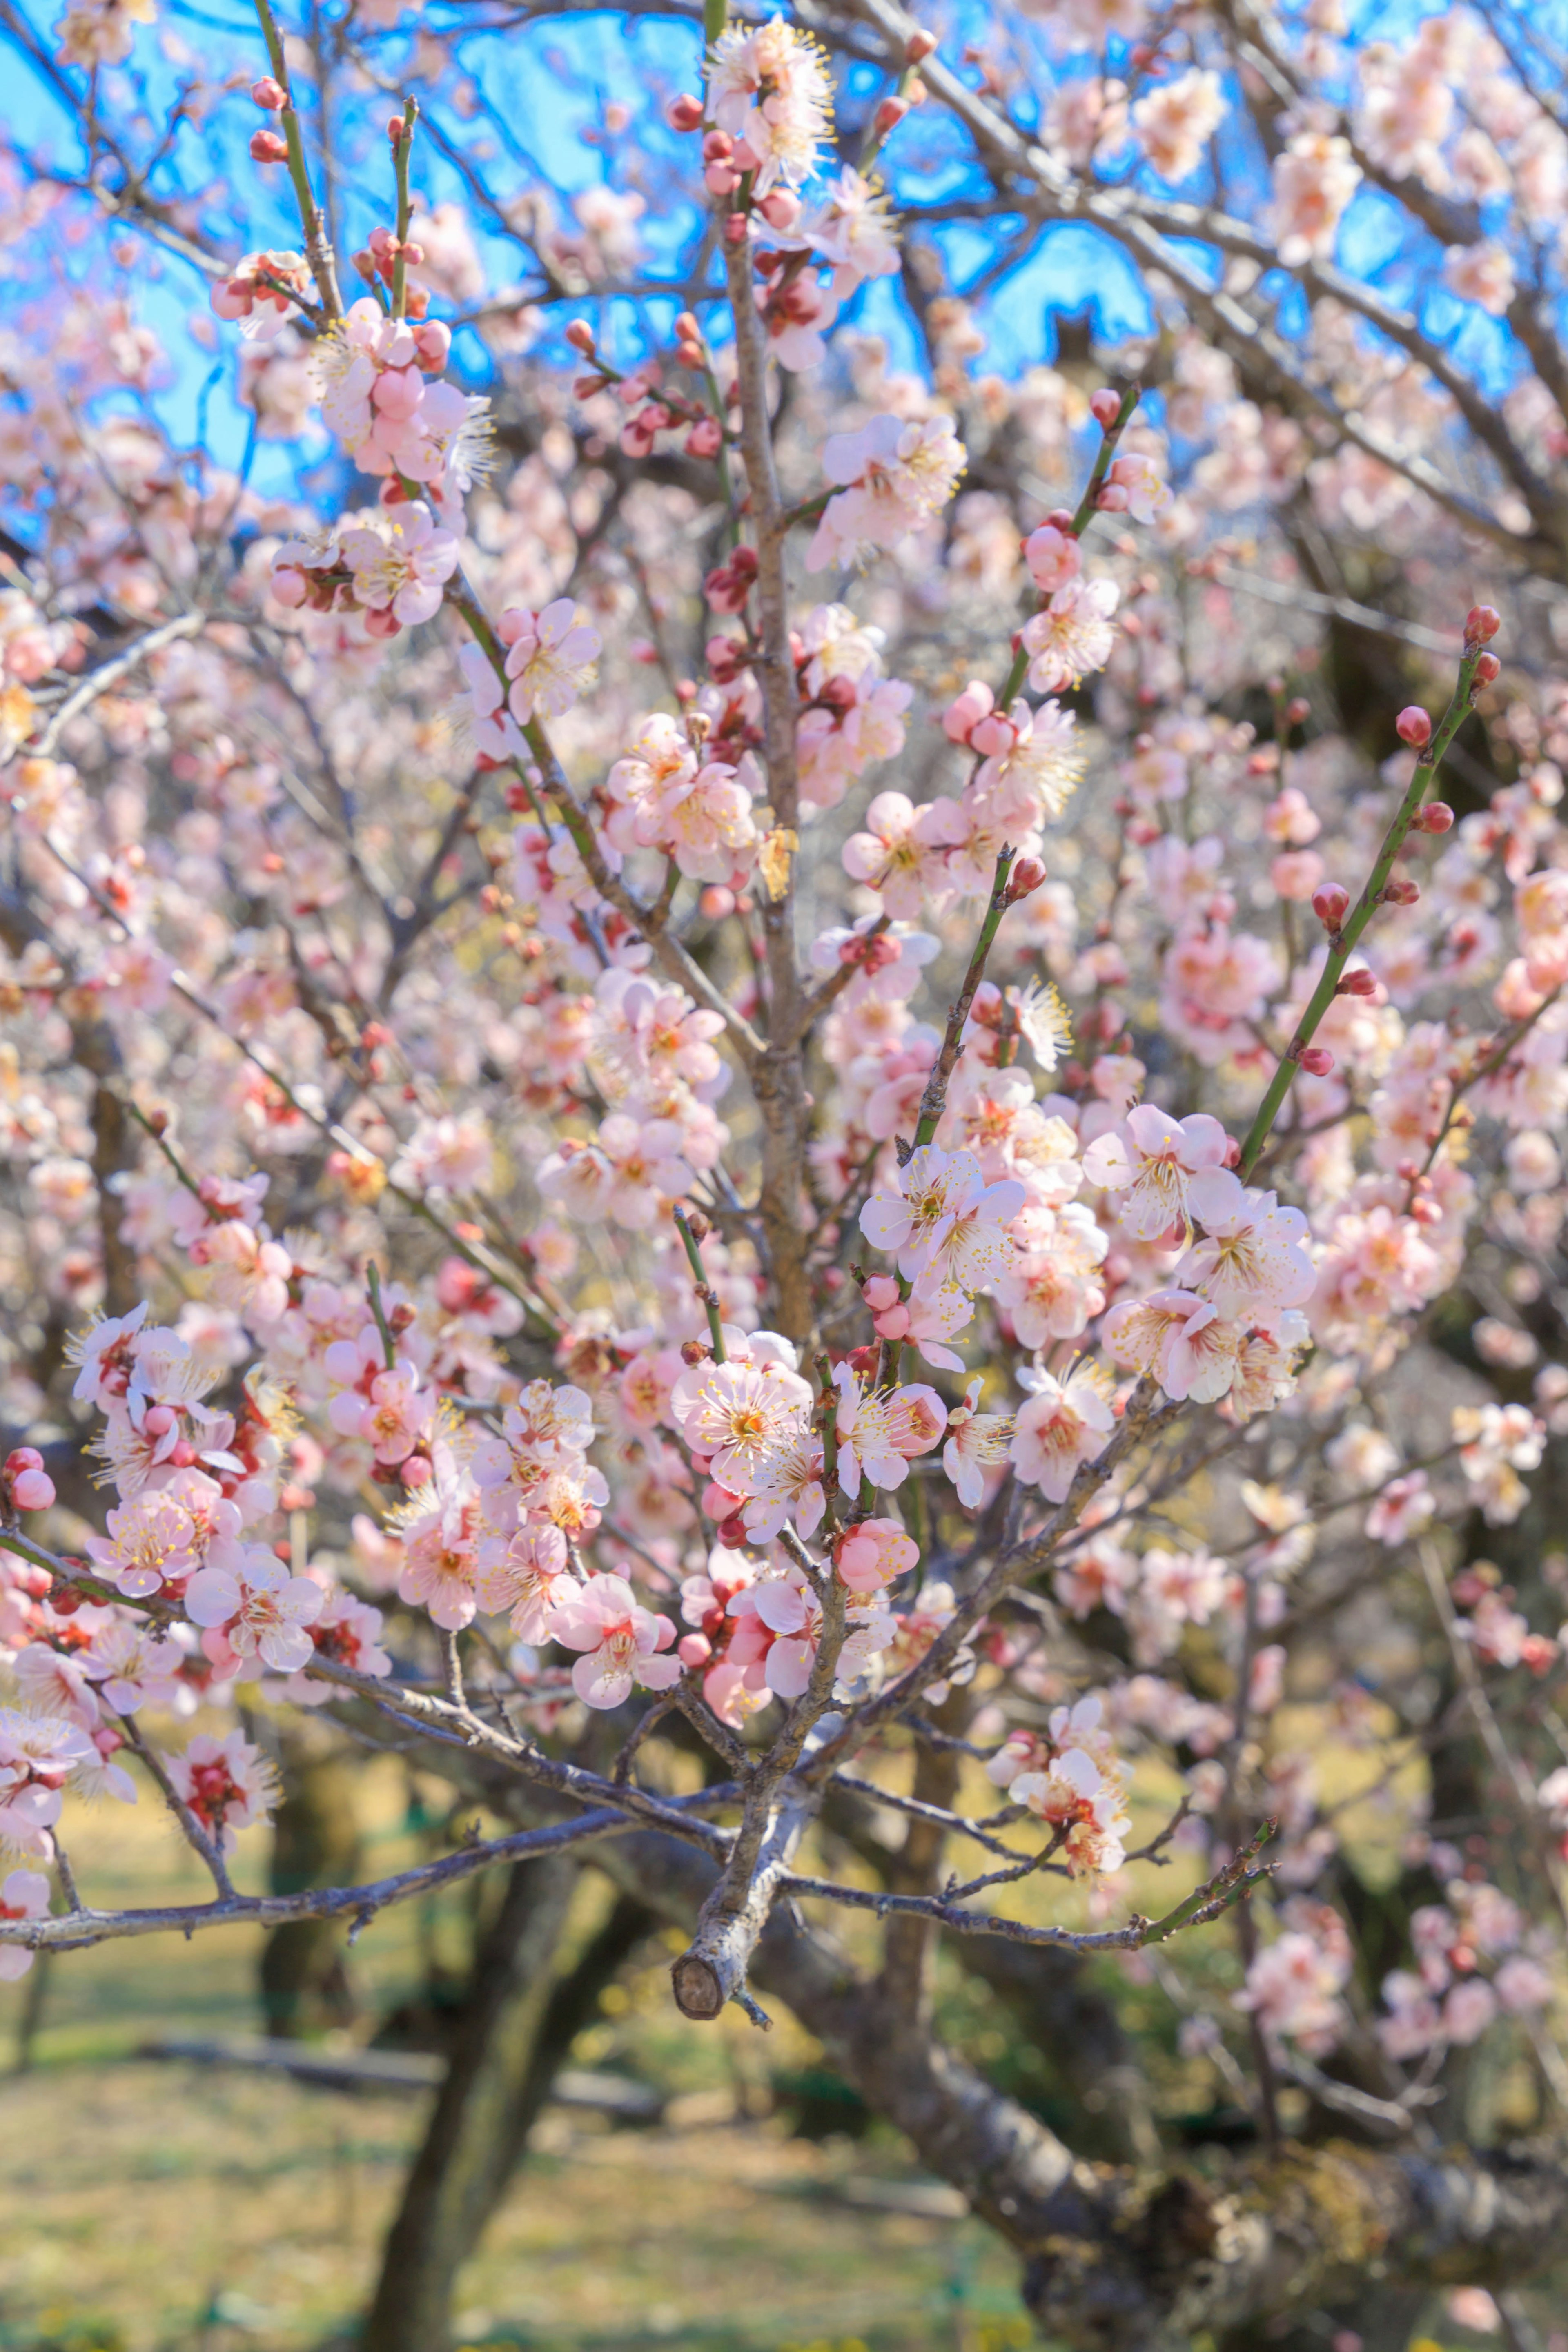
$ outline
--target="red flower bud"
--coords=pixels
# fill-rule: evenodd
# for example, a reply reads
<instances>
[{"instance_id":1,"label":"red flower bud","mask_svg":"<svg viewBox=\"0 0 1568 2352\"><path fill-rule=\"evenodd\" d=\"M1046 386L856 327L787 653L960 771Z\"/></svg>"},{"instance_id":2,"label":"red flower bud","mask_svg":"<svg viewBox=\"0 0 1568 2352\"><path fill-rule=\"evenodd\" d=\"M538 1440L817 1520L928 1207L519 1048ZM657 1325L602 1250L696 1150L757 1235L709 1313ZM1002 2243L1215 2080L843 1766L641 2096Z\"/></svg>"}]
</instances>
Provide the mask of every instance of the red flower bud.
<instances>
[{"instance_id":1,"label":"red flower bud","mask_svg":"<svg viewBox=\"0 0 1568 2352\"><path fill-rule=\"evenodd\" d=\"M1407 744L1418 749L1424 748L1431 741L1432 725L1428 713L1419 706L1408 706L1399 713L1395 725L1400 739Z\"/></svg>"},{"instance_id":2,"label":"red flower bud","mask_svg":"<svg viewBox=\"0 0 1568 2352\"><path fill-rule=\"evenodd\" d=\"M1007 887L1007 899L1009 904L1021 900L1037 890L1047 879L1047 869L1040 860L1031 856L1019 859L1013 869Z\"/></svg>"},{"instance_id":3,"label":"red flower bud","mask_svg":"<svg viewBox=\"0 0 1568 2352\"><path fill-rule=\"evenodd\" d=\"M1466 646L1469 648L1488 644L1500 630L1501 617L1495 608L1489 605L1475 605L1467 614L1464 631Z\"/></svg>"},{"instance_id":4,"label":"red flower bud","mask_svg":"<svg viewBox=\"0 0 1568 2352\"><path fill-rule=\"evenodd\" d=\"M1372 971L1363 967L1348 972L1341 978L1336 986L1335 993L1370 999L1377 994L1379 984Z\"/></svg>"},{"instance_id":5,"label":"red flower bud","mask_svg":"<svg viewBox=\"0 0 1568 2352\"><path fill-rule=\"evenodd\" d=\"M910 110L908 100L900 96L889 95L879 103L873 117L873 131L884 136L895 129Z\"/></svg>"},{"instance_id":6,"label":"red flower bud","mask_svg":"<svg viewBox=\"0 0 1568 2352\"><path fill-rule=\"evenodd\" d=\"M1500 673L1500 663L1498 657L1489 652L1483 652L1477 660L1474 674L1477 686L1488 686L1494 682Z\"/></svg>"},{"instance_id":7,"label":"red flower bud","mask_svg":"<svg viewBox=\"0 0 1568 2352\"><path fill-rule=\"evenodd\" d=\"M702 154L705 163L728 161L733 151L733 143L729 134L721 130L715 129L708 131L703 139Z\"/></svg>"},{"instance_id":8,"label":"red flower bud","mask_svg":"<svg viewBox=\"0 0 1568 2352\"><path fill-rule=\"evenodd\" d=\"M1411 831L1424 834L1437 835L1447 832L1455 823L1454 812L1447 804L1439 801L1426 803L1417 810L1412 821Z\"/></svg>"},{"instance_id":9,"label":"red flower bud","mask_svg":"<svg viewBox=\"0 0 1568 2352\"><path fill-rule=\"evenodd\" d=\"M287 94L281 85L269 75L258 79L251 87L250 95L257 106L269 111L279 111L287 104Z\"/></svg>"},{"instance_id":10,"label":"red flower bud","mask_svg":"<svg viewBox=\"0 0 1568 2352\"><path fill-rule=\"evenodd\" d=\"M1350 893L1339 884L1323 884L1314 892L1310 903L1321 921L1331 931L1338 932L1351 906Z\"/></svg>"},{"instance_id":11,"label":"red flower bud","mask_svg":"<svg viewBox=\"0 0 1568 2352\"><path fill-rule=\"evenodd\" d=\"M700 128L704 118L702 101L689 94L682 93L671 101L667 111L667 120L672 129L684 133L693 132Z\"/></svg>"},{"instance_id":12,"label":"red flower bud","mask_svg":"<svg viewBox=\"0 0 1568 2352\"><path fill-rule=\"evenodd\" d=\"M904 54L907 64L916 66L935 51L939 45L937 36L929 30L923 28L912 34L906 42Z\"/></svg>"},{"instance_id":13,"label":"red flower bud","mask_svg":"<svg viewBox=\"0 0 1568 2352\"><path fill-rule=\"evenodd\" d=\"M1301 1049L1298 1057L1300 1066L1305 1073L1316 1076L1327 1076L1334 1066L1334 1056L1327 1048L1308 1046Z\"/></svg>"},{"instance_id":14,"label":"red flower bud","mask_svg":"<svg viewBox=\"0 0 1568 2352\"><path fill-rule=\"evenodd\" d=\"M275 131L268 130L259 130L253 133L249 142L249 154L254 161L263 163L281 163L287 160L289 151L286 141Z\"/></svg>"},{"instance_id":15,"label":"red flower bud","mask_svg":"<svg viewBox=\"0 0 1568 2352\"><path fill-rule=\"evenodd\" d=\"M1413 880L1401 878L1391 881L1378 894L1378 902L1392 905L1409 905L1416 903L1420 898L1419 886Z\"/></svg>"}]
</instances>

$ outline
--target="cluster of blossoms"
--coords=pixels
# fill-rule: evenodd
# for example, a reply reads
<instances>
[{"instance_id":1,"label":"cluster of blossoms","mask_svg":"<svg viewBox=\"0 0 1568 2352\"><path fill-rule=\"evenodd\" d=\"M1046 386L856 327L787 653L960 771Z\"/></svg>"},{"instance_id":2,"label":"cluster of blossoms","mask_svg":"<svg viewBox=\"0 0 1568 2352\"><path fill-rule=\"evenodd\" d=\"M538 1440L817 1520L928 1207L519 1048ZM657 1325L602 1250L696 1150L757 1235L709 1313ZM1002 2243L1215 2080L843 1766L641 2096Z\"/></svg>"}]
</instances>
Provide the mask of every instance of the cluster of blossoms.
<instances>
[{"instance_id":1,"label":"cluster of blossoms","mask_svg":"<svg viewBox=\"0 0 1568 2352\"><path fill-rule=\"evenodd\" d=\"M1310 371L1359 422L1340 442L1244 397L1236 366L1161 289L1158 404L1050 368L977 377L982 329L900 235L870 155L825 176L834 76L816 44L780 16L720 32L701 98L675 101L734 290L724 332L680 310L672 342L617 369L585 320L568 330L575 381L529 357L542 313L497 295L458 204L371 231L342 315L300 251L258 249L217 276L211 308L238 336L258 435L321 425L376 497L333 520L186 461L146 420L157 356L131 316L83 297L62 328L68 396L7 343L4 483L34 489L41 552L0 597L0 725L17 919L0 914L0 1272L27 1307L0 1344L0 1400L19 1433L0 1494L0 1975L68 1881L67 1797L132 1798L149 1769L211 1859L277 1803L281 1710L379 1703L596 1805L620 1802L669 1714L770 1807L814 1738L959 1841L977 1824L895 1787L906 1732L984 1758L1009 1878L1054 1874L1103 1922L1165 1850L1223 1878L1262 1821L1278 1823L1276 1897L1226 2017L1191 2020L1190 2055L1242 2042L1292 2065L1355 2039L1395 2071L1549 2016L1557 1984L1498 1840L1449 1848L1407 1791L1477 1683L1508 1717L1533 1838L1568 1839L1568 1775L1542 1768L1568 1652L1538 1496L1568 1427L1563 1129L1568 1124L1568 677L1546 633L1505 687L1486 604L1468 614L1454 725L1411 706L1376 750L1340 717L1272 513L1491 580L1397 456L1454 425L1429 383L1362 349L1351 310L1312 314ZM1503 116L1487 38L1476 26L1361 54L1352 116L1303 103L1275 126L1268 220L1284 267L1327 258L1364 172L1550 211L1541 110ZM1237 103L1198 54L1062 79L1041 133L1076 168L1188 181ZM1413 1944L1363 2034L1345 1880L1359 1854L1320 1752L1371 1755L1367 1810L1399 1803ZM542 198L502 215L558 291L614 290L639 268L642 197L605 182L560 226ZM865 287L921 286L929 383L841 320ZM1490 234L1447 257L1447 291L1502 320L1516 295L1510 252ZM1144 31L1141 7L1073 0L1046 25L1071 51ZM78 679L102 612L142 629L149 676ZM453 324L477 338L517 462L493 482L489 403L454 360ZM68 58L112 63L122 26L82 6L63 34ZM103 1471L102 1506L47 1466L62 1425ZM920 35L870 149L919 104ZM1429 766L1473 708L1472 744L1437 802ZM1530 431L1560 461L1568 429L1540 384ZM1131 1822L1152 1790L1175 1819L1141 1850ZM794 596L791 570L843 578L827 602ZM945 1912L935 1864L908 1900ZM1449 122L1472 69L1476 122Z\"/></svg>"}]
</instances>

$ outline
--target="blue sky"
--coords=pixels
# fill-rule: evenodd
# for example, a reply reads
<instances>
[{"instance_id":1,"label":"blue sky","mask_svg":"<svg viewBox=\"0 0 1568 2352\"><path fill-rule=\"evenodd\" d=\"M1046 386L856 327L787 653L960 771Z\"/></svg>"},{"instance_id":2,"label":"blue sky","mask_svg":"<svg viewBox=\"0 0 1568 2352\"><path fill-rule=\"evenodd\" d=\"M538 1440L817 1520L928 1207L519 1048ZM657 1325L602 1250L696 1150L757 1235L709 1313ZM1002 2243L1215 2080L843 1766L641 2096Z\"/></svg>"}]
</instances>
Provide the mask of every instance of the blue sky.
<instances>
[{"instance_id":1,"label":"blue sky","mask_svg":"<svg viewBox=\"0 0 1568 2352\"><path fill-rule=\"evenodd\" d=\"M653 275L673 266L697 218L674 175L695 162L694 147L665 128L658 107L674 89L698 87L700 43L696 26L605 12L466 43L462 57L504 125L510 152L486 157L479 126L469 153L490 184L509 194L533 176L570 195L607 174L624 184L634 144L643 146L650 206L643 225ZM1136 272L1108 241L1083 228L1050 228L984 305L987 365L1010 375L1051 352L1054 314L1091 305L1099 335L1111 342L1148 327L1149 312ZM189 322L206 310L205 282L191 269L167 258L139 266L138 305L168 350L173 377L159 404L180 438L193 438L204 400L216 455L234 464L246 444L246 416L232 396L234 334L221 331L218 368ZM208 222L237 255L248 245L297 243L285 174L252 165L245 146L259 119L242 87L221 101L202 131L184 131L178 160L187 185L220 182ZM254 16L236 0L166 0L157 26L139 31L132 62L141 88L109 75L110 110L140 101L151 120L166 118L182 65L173 45L183 42L209 77L232 71L247 82L265 64ZM1385 202L1363 193L1345 223L1341 257L1401 299L1415 299L1495 394L1514 370L1504 332L1436 288L1435 255L1402 249ZM343 105L342 215L351 243L390 213L390 175L382 128L388 101L374 95ZM970 176L963 134L931 110L908 123L889 152L894 194L923 202L961 191ZM75 131L56 95L34 69L19 66L7 107L7 129L26 149L75 161ZM900 364L918 364L917 347L898 293L886 282L866 289L858 317L889 340ZM937 229L953 282L961 287L992 257L992 232L955 223ZM432 200L462 194L458 177L426 141L416 149L416 184ZM1404 35L1430 8L1401 3L1363 12L1365 29ZM608 149L594 136L607 100L626 101L634 113L626 147ZM283 487L298 460L293 453L264 446L258 456L258 483ZM480 236L499 283L519 276L522 257L502 238ZM641 336L642 323L624 303L611 329L621 350ZM990 20L980 0L968 0L952 21L977 34ZM30 16L47 39L59 0L31 0ZM408 44L401 29L379 47L390 71ZM870 68L854 68L858 97L880 86ZM463 360L478 371L485 355L472 338ZM664 331L674 306L658 305L651 322ZM69 266L88 267L91 247L79 248Z\"/></svg>"}]
</instances>

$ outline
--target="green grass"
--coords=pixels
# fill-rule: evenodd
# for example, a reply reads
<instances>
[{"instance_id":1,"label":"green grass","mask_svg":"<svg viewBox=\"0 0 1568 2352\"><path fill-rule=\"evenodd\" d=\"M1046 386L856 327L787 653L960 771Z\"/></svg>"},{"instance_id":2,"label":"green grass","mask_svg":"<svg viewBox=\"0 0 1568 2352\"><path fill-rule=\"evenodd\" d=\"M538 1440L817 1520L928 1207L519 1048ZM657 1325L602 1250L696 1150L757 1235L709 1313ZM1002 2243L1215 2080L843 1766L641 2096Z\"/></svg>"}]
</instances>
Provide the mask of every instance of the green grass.
<instances>
[{"instance_id":1,"label":"green grass","mask_svg":"<svg viewBox=\"0 0 1568 2352\"><path fill-rule=\"evenodd\" d=\"M227 1929L186 1944L164 1937L114 1943L52 1961L30 2072L5 2075L27 1996L26 1980L0 1990L0 2352L310 2352L351 2345L422 2115L417 2100L307 2089L271 2076L137 2059L137 2049L160 2034L254 2034L257 1936ZM809 2069L818 2053L783 2017L765 2042L742 2019L697 2032L672 2018L663 1965L653 1965L579 2045L586 2063L636 2066L686 2101L667 2126L617 2131L575 2111L552 2111L460 2288L460 2344L542 2352L1002 2352L1030 2340L1016 2295L1016 2264L980 2225L867 2210L835 2193L849 2178L909 2177L904 2151L885 2137L807 2143L765 2110L771 2074ZM89 1899L110 1903L202 1899L196 1871L150 1810L99 1811L73 1841L73 1860ZM461 1944L453 1911L420 1917L411 1909L383 1916L354 1950L356 1987L367 2012L381 2012L419 1982L422 1936L457 1958ZM399 1860L397 1793L388 1789L374 1858L378 1869ZM238 1876L252 1885L265 1848L247 1840Z\"/></svg>"}]
</instances>

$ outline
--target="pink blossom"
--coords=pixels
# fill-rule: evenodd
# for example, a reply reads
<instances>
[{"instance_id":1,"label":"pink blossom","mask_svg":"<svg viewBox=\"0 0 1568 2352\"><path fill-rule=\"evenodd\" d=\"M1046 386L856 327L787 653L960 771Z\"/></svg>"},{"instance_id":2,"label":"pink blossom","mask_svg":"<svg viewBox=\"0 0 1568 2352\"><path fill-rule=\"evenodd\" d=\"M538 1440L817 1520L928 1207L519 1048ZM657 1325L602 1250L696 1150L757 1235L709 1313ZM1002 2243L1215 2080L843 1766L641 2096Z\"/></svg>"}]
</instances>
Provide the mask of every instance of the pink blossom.
<instances>
[{"instance_id":1,"label":"pink blossom","mask_svg":"<svg viewBox=\"0 0 1568 2352\"><path fill-rule=\"evenodd\" d=\"M0 1885L0 1921L15 1922L45 1917L49 1910L51 1891L49 1879L43 1874L19 1867L9 1872ZM0 1981L14 1981L27 1972L33 1963L35 1952L24 1944L0 1943Z\"/></svg>"},{"instance_id":2,"label":"pink blossom","mask_svg":"<svg viewBox=\"0 0 1568 2352\"><path fill-rule=\"evenodd\" d=\"M1091 1366L1079 1362L1062 1381L1042 1368L1023 1369L1017 1378L1029 1393L1016 1418L1011 1453L1016 1475L1024 1484L1037 1486L1052 1504L1065 1501L1080 1464L1096 1459L1103 1452L1114 1423L1110 1402Z\"/></svg>"},{"instance_id":3,"label":"pink blossom","mask_svg":"<svg viewBox=\"0 0 1568 2352\"><path fill-rule=\"evenodd\" d=\"M1120 1219L1128 1231L1142 1240L1154 1241L1178 1223L1190 1223L1189 1198L1193 1180L1202 1173L1223 1169L1230 1144L1218 1120L1201 1113L1178 1122L1154 1105L1143 1104L1133 1108L1121 1125L1098 1138L1084 1152L1084 1171L1089 1181L1126 1196L1119 1202Z\"/></svg>"},{"instance_id":4,"label":"pink blossom","mask_svg":"<svg viewBox=\"0 0 1568 2352\"><path fill-rule=\"evenodd\" d=\"M634 1685L655 1690L667 1689L680 1677L679 1659L660 1655L675 1640L676 1628L669 1619L653 1614L637 1603L631 1586L620 1576L600 1573L589 1577L574 1596L550 1611L546 1621L551 1635L566 1647L580 1653L571 1678L577 1696L593 1708L616 1708L629 1696Z\"/></svg>"},{"instance_id":5,"label":"pink blossom","mask_svg":"<svg viewBox=\"0 0 1568 2352\"><path fill-rule=\"evenodd\" d=\"M182 1754L164 1756L163 1764L180 1798L225 1852L233 1852L240 1830L266 1822L280 1793L277 1769L262 1751L236 1729L221 1739L206 1734L194 1734Z\"/></svg>"},{"instance_id":6,"label":"pink blossom","mask_svg":"<svg viewBox=\"0 0 1568 2352\"><path fill-rule=\"evenodd\" d=\"M511 714L521 726L536 717L556 718L571 708L593 684L602 643L597 632L578 618L578 608L571 598L560 598L535 613L525 608L508 608L497 624L497 634L508 648L505 667L510 685L508 699Z\"/></svg>"},{"instance_id":7,"label":"pink blossom","mask_svg":"<svg viewBox=\"0 0 1568 2352\"><path fill-rule=\"evenodd\" d=\"M231 1649L243 1659L257 1655L276 1671L288 1674L306 1664L313 1652L308 1628L321 1613L324 1597L321 1586L307 1577L291 1575L266 1548L247 1545L235 1565L200 1569L184 1590L184 1603L187 1616L199 1626L222 1629Z\"/></svg>"}]
</instances>

